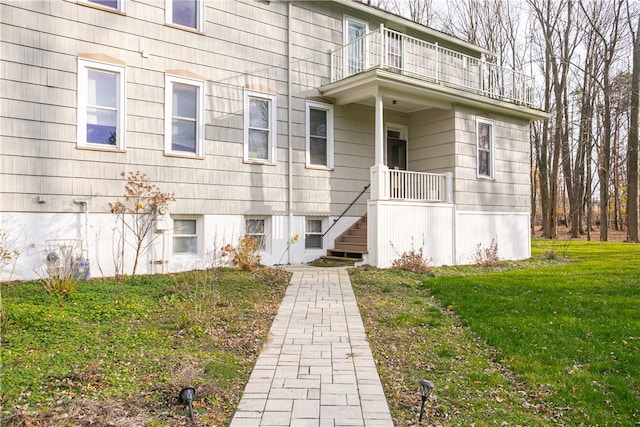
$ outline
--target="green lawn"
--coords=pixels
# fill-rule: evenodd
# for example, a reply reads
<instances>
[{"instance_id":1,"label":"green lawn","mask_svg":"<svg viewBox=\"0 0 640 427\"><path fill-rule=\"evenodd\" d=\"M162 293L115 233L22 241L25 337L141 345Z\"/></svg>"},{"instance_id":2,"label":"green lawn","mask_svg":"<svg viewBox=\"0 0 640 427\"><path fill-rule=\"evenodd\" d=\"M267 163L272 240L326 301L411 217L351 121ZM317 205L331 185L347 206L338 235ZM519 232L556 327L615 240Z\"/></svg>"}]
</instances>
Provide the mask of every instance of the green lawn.
<instances>
[{"instance_id":1,"label":"green lawn","mask_svg":"<svg viewBox=\"0 0 640 427\"><path fill-rule=\"evenodd\" d=\"M358 300L398 426L417 418L417 380L423 377L436 383L436 400L429 402L431 422L448 425L501 425L547 425L552 422L567 425L639 425L640 415L640 245L592 242L553 243L533 241L533 259L492 268L471 267L446 267L434 269L432 275L418 275L402 271L355 270L352 274Z\"/></svg>"},{"instance_id":2,"label":"green lawn","mask_svg":"<svg viewBox=\"0 0 640 427\"><path fill-rule=\"evenodd\" d=\"M426 423L433 425L507 425L511 426L582 425L639 425L640 413L640 245L573 242L569 244L534 241L532 260L502 264L497 267L441 267L425 275L393 270L353 269L351 276L370 341L397 426L416 424L419 410L418 380L424 378L435 382L434 396L427 404ZM52 296L37 282L2 284L2 304L9 317L1 348L1 425L145 425L151 427L189 425L186 411L176 400L179 389L190 384L197 388L195 407L201 425L227 425L286 288L287 276L277 270L262 270L257 273L224 270L159 276L138 276L116 283L111 279L81 282L76 292L65 298Z\"/></svg>"},{"instance_id":3,"label":"green lawn","mask_svg":"<svg viewBox=\"0 0 640 427\"><path fill-rule=\"evenodd\" d=\"M205 425L226 425L230 420L284 293L290 275L281 270L264 269L253 273L230 270L192 272L168 275L126 277L119 284L110 279L79 282L77 291L64 298L47 293L39 282L16 282L2 285L2 303L8 314L7 330L0 349L2 360L0 426L44 425L105 426L109 425L156 426L188 425L188 412L176 400L181 387L192 386L196 388L195 408L199 422Z\"/></svg>"}]
</instances>

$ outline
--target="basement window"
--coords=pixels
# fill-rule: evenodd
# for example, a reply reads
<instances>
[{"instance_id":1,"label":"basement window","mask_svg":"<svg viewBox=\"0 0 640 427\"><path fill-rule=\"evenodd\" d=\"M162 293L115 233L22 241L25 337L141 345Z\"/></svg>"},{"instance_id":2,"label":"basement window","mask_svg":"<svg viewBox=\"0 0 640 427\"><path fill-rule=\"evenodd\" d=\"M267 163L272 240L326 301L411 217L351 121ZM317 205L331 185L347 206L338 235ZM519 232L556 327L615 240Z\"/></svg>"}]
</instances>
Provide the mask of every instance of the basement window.
<instances>
[{"instance_id":1,"label":"basement window","mask_svg":"<svg viewBox=\"0 0 640 427\"><path fill-rule=\"evenodd\" d=\"M306 218L305 237L305 249L322 249L322 225L323 221L320 219L310 218Z\"/></svg>"}]
</instances>

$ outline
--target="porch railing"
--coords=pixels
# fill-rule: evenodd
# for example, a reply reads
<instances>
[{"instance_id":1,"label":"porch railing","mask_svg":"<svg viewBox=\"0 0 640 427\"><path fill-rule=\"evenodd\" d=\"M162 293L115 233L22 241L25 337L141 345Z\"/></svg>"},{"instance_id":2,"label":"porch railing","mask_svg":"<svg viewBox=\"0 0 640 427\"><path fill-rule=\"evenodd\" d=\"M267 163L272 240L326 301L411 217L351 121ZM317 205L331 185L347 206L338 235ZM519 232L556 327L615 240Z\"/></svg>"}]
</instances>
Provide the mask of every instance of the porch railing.
<instances>
[{"instance_id":1,"label":"porch railing","mask_svg":"<svg viewBox=\"0 0 640 427\"><path fill-rule=\"evenodd\" d=\"M437 174L397 170L389 169L389 181L390 185L389 194L389 199L415 200L418 201L447 201L447 176L443 174Z\"/></svg>"},{"instance_id":2,"label":"porch railing","mask_svg":"<svg viewBox=\"0 0 640 427\"><path fill-rule=\"evenodd\" d=\"M457 88L467 92L479 94L488 97L522 105L533 106L534 78L520 72L497 65L480 58L474 57L439 46L438 43L431 43L385 28L381 25L379 29L371 32L331 52L331 81L335 82L364 71L376 68L382 68L415 78Z\"/></svg>"}]
</instances>

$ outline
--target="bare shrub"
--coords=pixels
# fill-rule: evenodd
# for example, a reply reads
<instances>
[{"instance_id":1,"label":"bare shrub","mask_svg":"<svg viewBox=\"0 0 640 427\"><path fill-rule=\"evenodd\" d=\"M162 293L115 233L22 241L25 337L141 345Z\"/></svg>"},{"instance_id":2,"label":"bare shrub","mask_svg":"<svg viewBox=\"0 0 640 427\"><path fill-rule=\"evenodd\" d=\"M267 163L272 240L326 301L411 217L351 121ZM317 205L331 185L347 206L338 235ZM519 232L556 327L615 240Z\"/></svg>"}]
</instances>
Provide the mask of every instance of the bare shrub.
<instances>
[{"instance_id":1,"label":"bare shrub","mask_svg":"<svg viewBox=\"0 0 640 427\"><path fill-rule=\"evenodd\" d=\"M233 264L243 271L252 271L260 267L261 255L260 257L261 244L260 240L253 236L246 235L239 239L237 248L227 244L223 249L223 254L231 257Z\"/></svg>"},{"instance_id":2,"label":"bare shrub","mask_svg":"<svg viewBox=\"0 0 640 427\"><path fill-rule=\"evenodd\" d=\"M482 266L494 266L499 265L501 261L498 255L498 245L496 239L492 239L489 247L485 247L480 242L477 246L473 254L474 260L474 264Z\"/></svg>"},{"instance_id":3,"label":"bare shrub","mask_svg":"<svg viewBox=\"0 0 640 427\"><path fill-rule=\"evenodd\" d=\"M416 250L412 245L411 249L400 254L398 258L393 261L391 267L394 269L404 270L416 273L429 273L432 269L429 265L429 260L424 256L422 247Z\"/></svg>"},{"instance_id":4,"label":"bare shrub","mask_svg":"<svg viewBox=\"0 0 640 427\"><path fill-rule=\"evenodd\" d=\"M0 271L6 267L16 262L21 252L15 248L15 244L10 240L8 235L6 231L0 228Z\"/></svg>"},{"instance_id":5,"label":"bare shrub","mask_svg":"<svg viewBox=\"0 0 640 427\"><path fill-rule=\"evenodd\" d=\"M121 176L126 179L124 187L124 202L120 201L109 203L109 207L121 224L122 235L118 244L118 253L114 254L116 259L124 259L125 238L126 230L130 231L133 235L135 254L134 264L132 270L132 275L136 274L140 256L149 246L151 242L144 243L147 237L161 215L159 208L166 206L175 199L174 194L163 193L150 179L146 174L137 171L126 174L122 171ZM116 270L119 265L116 261Z\"/></svg>"},{"instance_id":6,"label":"bare shrub","mask_svg":"<svg viewBox=\"0 0 640 427\"><path fill-rule=\"evenodd\" d=\"M78 254L73 241L51 241L47 250L47 254L45 268L45 275L41 278L41 282L45 290L50 294L54 294L64 298L77 290L77 281L85 262L84 258Z\"/></svg>"},{"instance_id":7,"label":"bare shrub","mask_svg":"<svg viewBox=\"0 0 640 427\"><path fill-rule=\"evenodd\" d=\"M15 248L15 242L10 240L8 235L4 229L0 229L0 272L5 268L12 264L14 267L17 260L20 255L20 251ZM3 301L1 291L0 293L0 343L4 342L8 330L9 316L8 309Z\"/></svg>"}]
</instances>

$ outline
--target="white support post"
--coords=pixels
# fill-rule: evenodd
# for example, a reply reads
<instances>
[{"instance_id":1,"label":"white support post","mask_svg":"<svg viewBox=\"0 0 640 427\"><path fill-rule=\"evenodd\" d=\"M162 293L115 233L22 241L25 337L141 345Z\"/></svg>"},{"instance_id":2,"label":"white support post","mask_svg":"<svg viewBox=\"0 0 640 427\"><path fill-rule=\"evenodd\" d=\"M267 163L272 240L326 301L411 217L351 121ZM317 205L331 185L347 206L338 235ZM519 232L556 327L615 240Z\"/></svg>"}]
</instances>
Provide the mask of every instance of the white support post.
<instances>
[{"instance_id":1,"label":"white support post","mask_svg":"<svg viewBox=\"0 0 640 427\"><path fill-rule=\"evenodd\" d=\"M383 98L381 94L377 94L375 102L375 164L371 168L370 172L371 186L371 200L389 200L389 169L384 163L384 113Z\"/></svg>"},{"instance_id":2,"label":"white support post","mask_svg":"<svg viewBox=\"0 0 640 427\"><path fill-rule=\"evenodd\" d=\"M438 42L436 42L435 45L435 78L436 82L439 82L440 78L440 51Z\"/></svg>"},{"instance_id":3,"label":"white support post","mask_svg":"<svg viewBox=\"0 0 640 427\"><path fill-rule=\"evenodd\" d=\"M445 201L451 203L455 202L454 201L453 173L451 172L446 172L445 175L446 184L445 186L446 190L445 195L446 193L446 197Z\"/></svg>"},{"instance_id":4,"label":"white support post","mask_svg":"<svg viewBox=\"0 0 640 427\"><path fill-rule=\"evenodd\" d=\"M336 81L336 71L334 67L334 57L335 53L334 52L330 50L329 52L330 60L330 82L332 83Z\"/></svg>"},{"instance_id":5,"label":"white support post","mask_svg":"<svg viewBox=\"0 0 640 427\"><path fill-rule=\"evenodd\" d=\"M381 23L380 26L380 49L381 47L380 56L380 67L382 68L387 66L387 46L386 40L387 40L385 32L383 23Z\"/></svg>"},{"instance_id":6,"label":"white support post","mask_svg":"<svg viewBox=\"0 0 640 427\"><path fill-rule=\"evenodd\" d=\"M375 165L380 165L384 164L384 113L383 96L378 93L375 100Z\"/></svg>"},{"instance_id":7,"label":"white support post","mask_svg":"<svg viewBox=\"0 0 640 427\"><path fill-rule=\"evenodd\" d=\"M480 89L483 93L485 90L485 55L481 54L479 70Z\"/></svg>"}]
</instances>

